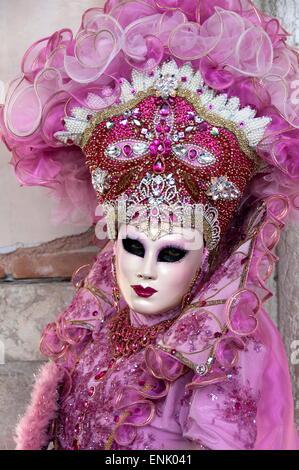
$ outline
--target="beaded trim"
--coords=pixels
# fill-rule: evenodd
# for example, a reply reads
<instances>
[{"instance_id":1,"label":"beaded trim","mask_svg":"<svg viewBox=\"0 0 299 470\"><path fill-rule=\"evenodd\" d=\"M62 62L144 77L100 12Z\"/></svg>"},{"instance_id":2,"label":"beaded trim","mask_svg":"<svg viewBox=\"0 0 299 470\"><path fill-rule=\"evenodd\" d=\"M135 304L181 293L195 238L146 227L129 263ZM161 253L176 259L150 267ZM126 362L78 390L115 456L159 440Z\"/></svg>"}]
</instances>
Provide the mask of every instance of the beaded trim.
<instances>
[{"instance_id":1,"label":"beaded trim","mask_svg":"<svg viewBox=\"0 0 299 470\"><path fill-rule=\"evenodd\" d=\"M171 325L174 322L175 318L165 320L152 326L147 326L135 327L130 324L129 315L129 308L127 305L120 313L107 324L109 331L109 339L111 347L113 351L113 357L116 359L123 356L128 356L139 351L147 346L155 340L158 335L165 332Z\"/></svg>"}]
</instances>

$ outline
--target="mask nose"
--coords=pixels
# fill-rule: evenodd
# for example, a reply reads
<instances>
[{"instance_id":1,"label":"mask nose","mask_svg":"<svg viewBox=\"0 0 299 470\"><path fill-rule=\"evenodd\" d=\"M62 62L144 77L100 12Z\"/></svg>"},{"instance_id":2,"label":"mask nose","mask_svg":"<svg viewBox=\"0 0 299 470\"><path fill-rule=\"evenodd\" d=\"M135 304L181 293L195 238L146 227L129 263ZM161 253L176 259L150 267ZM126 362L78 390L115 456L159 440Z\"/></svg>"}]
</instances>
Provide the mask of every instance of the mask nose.
<instances>
[{"instance_id":1,"label":"mask nose","mask_svg":"<svg viewBox=\"0 0 299 470\"><path fill-rule=\"evenodd\" d=\"M152 279L152 276L144 274L139 274L141 273L137 274L138 279L139 278L146 279Z\"/></svg>"},{"instance_id":2,"label":"mask nose","mask_svg":"<svg viewBox=\"0 0 299 470\"><path fill-rule=\"evenodd\" d=\"M144 258L142 263L137 274L137 277L141 279L148 280L153 280L157 279L157 265L156 267L157 262L156 260L155 253L148 253Z\"/></svg>"}]
</instances>

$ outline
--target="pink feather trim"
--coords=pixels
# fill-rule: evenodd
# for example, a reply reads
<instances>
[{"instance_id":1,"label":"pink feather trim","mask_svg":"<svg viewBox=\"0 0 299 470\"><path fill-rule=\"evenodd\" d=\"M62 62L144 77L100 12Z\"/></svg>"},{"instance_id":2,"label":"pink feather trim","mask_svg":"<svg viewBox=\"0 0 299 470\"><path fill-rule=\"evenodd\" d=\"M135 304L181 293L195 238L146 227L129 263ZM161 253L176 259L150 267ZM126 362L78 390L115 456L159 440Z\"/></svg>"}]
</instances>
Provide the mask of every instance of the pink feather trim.
<instances>
[{"instance_id":1,"label":"pink feather trim","mask_svg":"<svg viewBox=\"0 0 299 470\"><path fill-rule=\"evenodd\" d=\"M58 409L58 393L57 386L62 380L64 374L63 370L59 369L55 362L51 361L40 367L31 395L31 402L27 408L25 414L17 424L15 432L16 450L39 450L48 445L50 440L49 424L56 417Z\"/></svg>"}]
</instances>

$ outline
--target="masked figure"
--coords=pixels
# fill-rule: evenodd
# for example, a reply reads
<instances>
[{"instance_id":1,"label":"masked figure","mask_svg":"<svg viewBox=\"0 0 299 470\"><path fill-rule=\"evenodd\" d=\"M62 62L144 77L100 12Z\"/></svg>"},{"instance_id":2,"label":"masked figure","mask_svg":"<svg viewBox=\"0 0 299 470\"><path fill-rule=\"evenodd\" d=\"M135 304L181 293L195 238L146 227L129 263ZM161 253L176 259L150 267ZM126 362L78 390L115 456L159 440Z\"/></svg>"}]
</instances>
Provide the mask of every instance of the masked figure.
<instances>
[{"instance_id":1,"label":"masked figure","mask_svg":"<svg viewBox=\"0 0 299 470\"><path fill-rule=\"evenodd\" d=\"M41 352L51 360L39 372L29 407L17 427L17 449L46 449L52 440L56 449L244 449L299 449L298 438L294 425L292 392L286 355L280 335L262 305L272 294L265 284L277 259L273 252L286 219L295 214L299 160L292 147L298 143L296 103L290 101L291 82L298 73L296 52L285 46L286 36L277 21L260 13L249 1L211 2L182 2L181 8L172 8L169 1L158 3L148 0L144 3L107 1L104 8L86 11L76 38L65 29L31 47L23 61L24 78L8 92L2 115L4 141L13 153L12 163L21 182L49 186L60 205L60 221L68 214L71 221L80 211L96 224L96 236L108 235L109 241L92 266L83 266L72 275L76 293L70 306L45 327L41 341ZM102 216L93 216L97 203L101 206Z\"/></svg>"}]
</instances>

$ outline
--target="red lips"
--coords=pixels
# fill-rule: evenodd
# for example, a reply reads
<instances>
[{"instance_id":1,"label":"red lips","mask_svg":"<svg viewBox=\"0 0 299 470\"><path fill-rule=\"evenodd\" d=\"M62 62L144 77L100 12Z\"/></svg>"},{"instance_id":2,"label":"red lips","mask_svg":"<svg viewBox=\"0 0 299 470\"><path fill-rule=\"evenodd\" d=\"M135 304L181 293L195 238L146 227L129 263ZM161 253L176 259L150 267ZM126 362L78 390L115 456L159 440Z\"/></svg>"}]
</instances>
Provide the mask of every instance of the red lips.
<instances>
[{"instance_id":1,"label":"red lips","mask_svg":"<svg viewBox=\"0 0 299 470\"><path fill-rule=\"evenodd\" d=\"M131 285L132 289L133 288L137 295L141 296L142 297L149 297L154 294L154 293L158 291L150 287L147 287L145 288L140 285Z\"/></svg>"}]
</instances>

